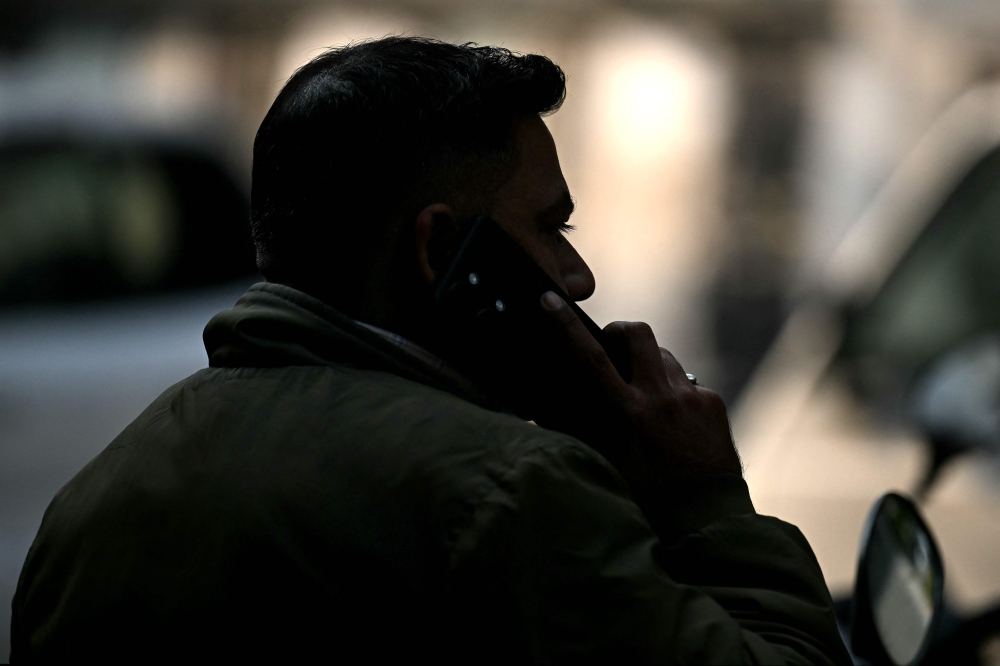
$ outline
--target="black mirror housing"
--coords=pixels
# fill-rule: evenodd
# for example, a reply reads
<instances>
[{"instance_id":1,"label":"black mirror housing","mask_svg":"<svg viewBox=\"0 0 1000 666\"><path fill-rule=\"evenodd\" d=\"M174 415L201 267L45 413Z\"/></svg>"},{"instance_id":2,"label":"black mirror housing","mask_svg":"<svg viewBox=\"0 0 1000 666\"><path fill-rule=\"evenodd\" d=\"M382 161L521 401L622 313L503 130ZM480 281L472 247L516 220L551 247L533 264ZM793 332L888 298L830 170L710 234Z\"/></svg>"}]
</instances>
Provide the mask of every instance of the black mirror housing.
<instances>
[{"instance_id":1,"label":"black mirror housing","mask_svg":"<svg viewBox=\"0 0 1000 666\"><path fill-rule=\"evenodd\" d=\"M887 493L874 504L863 532L851 616L851 647L854 654L876 664L907 666L919 664L929 648L942 614L944 575L943 564L934 538L913 502L897 493Z\"/></svg>"}]
</instances>

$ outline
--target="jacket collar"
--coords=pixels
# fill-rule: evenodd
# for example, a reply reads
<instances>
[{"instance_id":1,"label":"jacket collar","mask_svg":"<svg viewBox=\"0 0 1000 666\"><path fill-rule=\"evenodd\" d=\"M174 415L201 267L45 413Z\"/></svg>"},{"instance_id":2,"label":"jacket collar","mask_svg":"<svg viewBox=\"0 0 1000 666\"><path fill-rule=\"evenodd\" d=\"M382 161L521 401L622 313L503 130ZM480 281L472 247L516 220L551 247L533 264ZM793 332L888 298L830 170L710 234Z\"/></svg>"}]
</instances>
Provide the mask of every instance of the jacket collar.
<instances>
[{"instance_id":1,"label":"jacket collar","mask_svg":"<svg viewBox=\"0 0 1000 666\"><path fill-rule=\"evenodd\" d=\"M476 390L469 382L436 364L411 353L382 334L345 316L317 299L285 285L264 282L253 285L232 309L219 312L206 326L203 336L211 367L275 367L341 364L387 372L446 391L487 408L500 410L495 401Z\"/></svg>"}]
</instances>

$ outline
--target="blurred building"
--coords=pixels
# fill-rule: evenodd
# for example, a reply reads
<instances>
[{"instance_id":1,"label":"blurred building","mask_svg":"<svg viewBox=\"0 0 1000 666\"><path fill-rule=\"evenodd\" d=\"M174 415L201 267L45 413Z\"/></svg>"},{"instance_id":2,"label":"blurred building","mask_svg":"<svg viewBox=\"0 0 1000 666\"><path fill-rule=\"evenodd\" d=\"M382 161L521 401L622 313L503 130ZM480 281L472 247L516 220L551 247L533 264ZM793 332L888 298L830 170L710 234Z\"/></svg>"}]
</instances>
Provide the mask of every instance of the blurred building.
<instances>
[{"instance_id":1,"label":"blurred building","mask_svg":"<svg viewBox=\"0 0 1000 666\"><path fill-rule=\"evenodd\" d=\"M992 75L998 55L991 41L998 20L989 2L772 0L750 3L676 0L506 3L424 0L366 3L286 1L83 0L54 2L3 2L0 44L6 63L1 70L29 77L64 66L62 84L69 94L109 83L145 88L136 98L167 121L211 101L229 106L242 134L240 158L246 167L254 129L285 77L323 48L366 37L402 33L495 44L551 55L570 75L570 95L564 110L550 118L580 210L579 243L598 269L599 288L592 307L599 321L620 317L649 319L665 344L733 399L778 328L790 283L820 263L909 146L943 106L974 81Z\"/></svg>"},{"instance_id":2,"label":"blurred building","mask_svg":"<svg viewBox=\"0 0 1000 666\"><path fill-rule=\"evenodd\" d=\"M550 121L579 210L577 242L600 279L590 310L596 320L637 319L649 320L663 343L705 380L734 398L776 331L783 311L780 291L795 255L798 222L792 184L807 78L803 59L811 44L829 39L832 10L827 2L804 0L759 3L705 2L387 2L356 4L332 2L96 2L4 4L3 47L11 70L64 67L61 82L69 95L100 82L142 89L131 97L166 120L197 112L198 105L228 105L242 134L240 159L246 169L253 131L288 74L324 48L367 37L402 33L495 44L548 54L565 68L570 78L568 102Z\"/></svg>"},{"instance_id":3,"label":"blurred building","mask_svg":"<svg viewBox=\"0 0 1000 666\"><path fill-rule=\"evenodd\" d=\"M546 54L567 70L570 94L562 110L548 118L577 207L573 240L596 273L599 289L585 308L601 325L615 319L648 320L661 342L707 385L718 388L734 405L780 330L793 303L819 281L823 265L908 151L948 104L973 85L996 77L1000 63L1000 6L987 0L521 0L409 0L362 2L287 0L1 0L0 5L0 144L73 116L75 131L106 136L127 125L142 125L142 132L182 134L218 158L246 191L254 131L282 84L296 68L327 47L389 34L428 35L451 41L473 41ZM5 655L8 603L24 553L49 496L160 391L151 383L132 392L134 402L113 412L48 475L37 498L0 514L0 655ZM855 542L823 546L842 554L820 556L839 590L846 585L842 555L855 550ZM13 227L0 215L0 275L4 275L4 245ZM179 379L191 369L189 362L156 377ZM15 322L24 309L6 308L0 319ZM45 455L60 457L59 441L53 440ZM190 339L187 359L196 355L200 339ZM141 259L136 270L148 269L152 260Z\"/></svg>"}]
</instances>

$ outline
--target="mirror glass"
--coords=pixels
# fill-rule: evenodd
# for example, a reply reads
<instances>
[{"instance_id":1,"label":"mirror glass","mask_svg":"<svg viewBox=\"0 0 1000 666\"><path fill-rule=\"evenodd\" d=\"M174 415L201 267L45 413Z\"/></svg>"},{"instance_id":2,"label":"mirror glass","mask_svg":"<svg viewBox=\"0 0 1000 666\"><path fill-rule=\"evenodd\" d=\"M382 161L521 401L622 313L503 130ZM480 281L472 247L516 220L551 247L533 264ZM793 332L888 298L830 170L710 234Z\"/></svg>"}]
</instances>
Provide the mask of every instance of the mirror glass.
<instances>
[{"instance_id":1,"label":"mirror glass","mask_svg":"<svg viewBox=\"0 0 1000 666\"><path fill-rule=\"evenodd\" d=\"M865 561L867 572L872 616L878 636L887 654L895 664L903 665L912 663L918 655L930 630L941 587L941 570L931 537L910 504L898 496L888 495L883 501L872 523Z\"/></svg>"}]
</instances>

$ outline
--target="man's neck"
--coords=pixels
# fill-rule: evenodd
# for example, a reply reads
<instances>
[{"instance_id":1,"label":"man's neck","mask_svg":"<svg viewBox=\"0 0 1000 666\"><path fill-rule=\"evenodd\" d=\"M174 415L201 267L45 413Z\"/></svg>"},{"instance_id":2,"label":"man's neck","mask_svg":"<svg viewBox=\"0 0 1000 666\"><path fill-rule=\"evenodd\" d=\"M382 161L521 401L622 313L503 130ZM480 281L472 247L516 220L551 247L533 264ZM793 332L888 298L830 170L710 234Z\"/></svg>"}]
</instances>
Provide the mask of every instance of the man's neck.
<instances>
[{"instance_id":1,"label":"man's neck","mask_svg":"<svg viewBox=\"0 0 1000 666\"><path fill-rule=\"evenodd\" d=\"M470 393L476 394L481 393L476 384L446 361L433 353L404 336L365 322L356 320L356 323L377 334L420 363L426 366L436 373L443 376L460 388Z\"/></svg>"}]
</instances>

